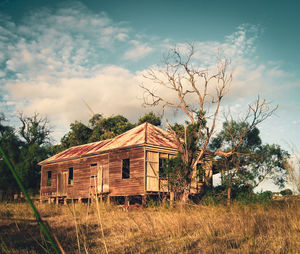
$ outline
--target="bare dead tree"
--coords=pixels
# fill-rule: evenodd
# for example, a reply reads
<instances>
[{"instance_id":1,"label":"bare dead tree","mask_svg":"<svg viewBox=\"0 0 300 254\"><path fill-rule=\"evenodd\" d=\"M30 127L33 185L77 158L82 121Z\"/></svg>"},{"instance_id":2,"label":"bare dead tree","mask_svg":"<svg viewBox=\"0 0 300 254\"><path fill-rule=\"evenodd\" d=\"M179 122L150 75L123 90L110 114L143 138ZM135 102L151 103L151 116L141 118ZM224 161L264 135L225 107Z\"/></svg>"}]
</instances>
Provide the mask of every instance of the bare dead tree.
<instances>
[{"instance_id":1,"label":"bare dead tree","mask_svg":"<svg viewBox=\"0 0 300 254\"><path fill-rule=\"evenodd\" d=\"M262 100L258 97L256 101L248 107L248 111L243 120L249 122L248 127L241 133L240 137L231 151L224 152L220 150L212 152L207 148L215 131L221 104L230 89L232 78L232 72L229 68L231 61L218 53L215 71L212 74L208 69L198 68L193 61L195 54L194 46L191 44L186 44L186 53L182 53L180 49L175 47L169 51L168 55L164 59L164 64L163 66L150 69L144 76L146 79L150 80L156 87L150 87L146 85L140 85L144 92L144 106L161 106L162 110L162 115L170 132L174 134L182 159L186 163L190 163L192 170L188 172L187 179L191 179L187 182L186 190L183 194L182 199L183 201L187 200L190 190L190 184L192 178L196 176L196 172L197 164L201 163L206 155L228 157L234 153L241 144L247 133L260 123L272 115L276 108L271 108L265 100ZM190 125L197 126L194 134L198 147L196 154L191 154L188 147L186 133L186 128L184 138L179 137L166 118L165 113L166 109L174 109L183 112L189 120ZM168 94L159 92L159 88L165 89ZM166 96L173 94L173 96Z\"/></svg>"},{"instance_id":2,"label":"bare dead tree","mask_svg":"<svg viewBox=\"0 0 300 254\"><path fill-rule=\"evenodd\" d=\"M20 111L18 117L22 124L20 128L19 132L22 138L25 140L26 144L31 145L33 144L42 145L47 143L50 142L50 138L51 128L50 130L48 119L45 117L40 116L38 113L35 113L31 116L26 116L21 112Z\"/></svg>"}]
</instances>

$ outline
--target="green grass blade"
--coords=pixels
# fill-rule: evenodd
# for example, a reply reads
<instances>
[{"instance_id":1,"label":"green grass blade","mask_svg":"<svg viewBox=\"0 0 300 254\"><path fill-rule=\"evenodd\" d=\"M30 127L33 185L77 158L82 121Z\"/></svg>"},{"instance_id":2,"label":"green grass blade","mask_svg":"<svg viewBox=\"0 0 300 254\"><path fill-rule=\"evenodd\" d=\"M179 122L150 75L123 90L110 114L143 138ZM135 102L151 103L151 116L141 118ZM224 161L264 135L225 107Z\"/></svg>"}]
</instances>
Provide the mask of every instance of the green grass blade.
<instances>
[{"instance_id":1,"label":"green grass blade","mask_svg":"<svg viewBox=\"0 0 300 254\"><path fill-rule=\"evenodd\" d=\"M36 208L33 203L24 187L17 174L13 166L5 154L1 147L0 148L0 152L5 162L9 168L18 185L23 193L28 203L33 211L37 221L39 224L41 228L41 229L50 243L55 253L59 254L61 253L57 248L55 242L47 228L43 222Z\"/></svg>"}]
</instances>

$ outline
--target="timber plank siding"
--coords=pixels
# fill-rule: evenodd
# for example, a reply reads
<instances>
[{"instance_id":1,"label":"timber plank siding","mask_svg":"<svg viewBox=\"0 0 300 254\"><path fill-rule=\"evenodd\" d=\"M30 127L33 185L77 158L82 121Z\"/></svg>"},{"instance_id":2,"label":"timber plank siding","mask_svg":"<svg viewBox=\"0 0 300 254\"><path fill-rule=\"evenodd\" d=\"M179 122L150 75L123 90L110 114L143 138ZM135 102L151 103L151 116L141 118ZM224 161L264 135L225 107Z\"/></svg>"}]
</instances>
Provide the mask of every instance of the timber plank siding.
<instances>
[{"instance_id":1,"label":"timber plank siding","mask_svg":"<svg viewBox=\"0 0 300 254\"><path fill-rule=\"evenodd\" d=\"M92 177L97 175L96 167L90 166L95 164L103 167L105 173L109 179L108 183L110 196L116 196L139 195L145 194L144 179L144 147L136 147L138 148L122 149L110 152L106 154L95 156L91 158L86 158L73 160L42 166L41 181L41 199L45 200L51 197L62 196L66 196L66 198L87 198L90 194L90 186L93 190L95 184ZM69 182L64 182L66 191L63 193L58 193L58 175L60 174L68 179L68 172L69 168L73 168L73 185L67 183ZM122 163L123 159L130 159L130 177L126 179L122 179ZM47 174L48 170L52 172L51 186L47 186Z\"/></svg>"},{"instance_id":2,"label":"timber plank siding","mask_svg":"<svg viewBox=\"0 0 300 254\"><path fill-rule=\"evenodd\" d=\"M142 146L137 148L125 149L114 151L109 154L109 171L110 179L109 183L110 189L110 195L113 196L141 195L145 193L144 188L144 150ZM130 163L130 173L129 178L122 179L122 161L125 159L129 159Z\"/></svg>"},{"instance_id":3,"label":"timber plank siding","mask_svg":"<svg viewBox=\"0 0 300 254\"><path fill-rule=\"evenodd\" d=\"M56 163L49 165L43 165L41 172L41 199L44 200L48 199L49 197L64 196L68 198L85 198L89 197L91 184L95 185L92 179L91 181L91 176L97 175L97 172L91 170L91 165L96 164L103 167L104 171L108 171L108 154L104 154L88 158L83 158L72 160L65 162ZM59 173L65 178L63 182L65 193L59 193L58 178ZM69 172L69 168L73 168L73 183L71 184L68 183ZM52 172L51 186L47 186L47 174L48 170Z\"/></svg>"}]
</instances>

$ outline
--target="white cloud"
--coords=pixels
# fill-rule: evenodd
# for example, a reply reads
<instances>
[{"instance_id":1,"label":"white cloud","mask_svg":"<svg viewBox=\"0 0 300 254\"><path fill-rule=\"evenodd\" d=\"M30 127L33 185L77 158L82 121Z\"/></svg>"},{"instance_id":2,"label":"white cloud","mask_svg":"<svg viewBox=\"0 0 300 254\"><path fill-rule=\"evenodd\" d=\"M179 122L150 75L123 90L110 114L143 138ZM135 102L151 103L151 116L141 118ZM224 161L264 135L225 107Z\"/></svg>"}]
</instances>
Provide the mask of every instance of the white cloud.
<instances>
[{"instance_id":1,"label":"white cloud","mask_svg":"<svg viewBox=\"0 0 300 254\"><path fill-rule=\"evenodd\" d=\"M127 60L137 60L142 58L149 54L153 49L146 44L143 44L135 40L131 41L131 42L134 46L134 47L125 52L123 58Z\"/></svg>"},{"instance_id":2,"label":"white cloud","mask_svg":"<svg viewBox=\"0 0 300 254\"><path fill-rule=\"evenodd\" d=\"M129 29L109 19L105 13L94 14L89 11L82 5L77 3L74 8L62 8L52 11L46 9L31 15L18 26L9 21L4 22L5 25L0 28L3 32L0 41L0 52L6 52L5 55L1 54L0 59L6 66L6 71L11 71L16 73L21 80L30 80L43 75L56 78L81 76L90 73L91 69L99 63L99 59L103 59L109 55L109 51L121 40L125 40Z\"/></svg>"},{"instance_id":3,"label":"white cloud","mask_svg":"<svg viewBox=\"0 0 300 254\"><path fill-rule=\"evenodd\" d=\"M128 70L115 66L108 66L97 72L94 76L87 78L65 78L60 80L59 83L54 84L45 82L34 81L28 82L20 82L6 85L6 87L14 100L18 101L17 110L21 110L29 114L36 112L46 115L52 120L58 121L66 125L71 122L77 120L87 121L90 117L90 113L83 100L96 112L100 112L106 115L122 114L135 121L137 116L142 114L141 104L143 102L137 98L138 81L135 76L131 74Z\"/></svg>"},{"instance_id":4,"label":"white cloud","mask_svg":"<svg viewBox=\"0 0 300 254\"><path fill-rule=\"evenodd\" d=\"M128 38L128 34L124 33L120 33L116 35L116 38L121 41L124 41Z\"/></svg>"}]
</instances>

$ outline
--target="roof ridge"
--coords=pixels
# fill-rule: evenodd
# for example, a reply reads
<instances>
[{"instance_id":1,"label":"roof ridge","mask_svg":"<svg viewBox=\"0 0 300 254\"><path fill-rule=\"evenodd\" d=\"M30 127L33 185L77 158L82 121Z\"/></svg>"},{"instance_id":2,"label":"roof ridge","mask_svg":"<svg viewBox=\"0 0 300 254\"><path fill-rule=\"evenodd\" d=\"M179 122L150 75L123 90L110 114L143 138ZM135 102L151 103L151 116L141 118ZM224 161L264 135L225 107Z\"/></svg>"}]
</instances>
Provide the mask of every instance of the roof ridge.
<instances>
[{"instance_id":1,"label":"roof ridge","mask_svg":"<svg viewBox=\"0 0 300 254\"><path fill-rule=\"evenodd\" d=\"M148 130L148 122L144 122L146 123L145 126L146 124L145 129L145 144L147 144L148 139L147 141L148 136L147 138L148 132L147 128Z\"/></svg>"}]
</instances>

